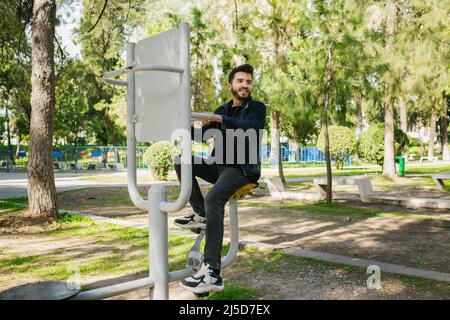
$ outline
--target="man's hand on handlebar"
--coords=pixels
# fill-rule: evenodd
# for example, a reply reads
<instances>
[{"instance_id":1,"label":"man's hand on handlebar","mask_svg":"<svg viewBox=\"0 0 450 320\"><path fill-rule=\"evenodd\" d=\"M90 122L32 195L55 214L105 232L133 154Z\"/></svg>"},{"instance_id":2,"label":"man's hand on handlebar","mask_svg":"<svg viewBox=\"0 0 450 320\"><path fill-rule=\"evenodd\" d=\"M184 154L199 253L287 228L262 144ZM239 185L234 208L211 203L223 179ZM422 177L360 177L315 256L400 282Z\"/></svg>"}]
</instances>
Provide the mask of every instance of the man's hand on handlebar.
<instances>
[{"instance_id":1,"label":"man's hand on handlebar","mask_svg":"<svg viewBox=\"0 0 450 320\"><path fill-rule=\"evenodd\" d=\"M212 118L208 120L202 120L202 125L207 125L211 123L211 122L215 122L222 123L223 121L222 117L223 116L214 114L210 117Z\"/></svg>"}]
</instances>

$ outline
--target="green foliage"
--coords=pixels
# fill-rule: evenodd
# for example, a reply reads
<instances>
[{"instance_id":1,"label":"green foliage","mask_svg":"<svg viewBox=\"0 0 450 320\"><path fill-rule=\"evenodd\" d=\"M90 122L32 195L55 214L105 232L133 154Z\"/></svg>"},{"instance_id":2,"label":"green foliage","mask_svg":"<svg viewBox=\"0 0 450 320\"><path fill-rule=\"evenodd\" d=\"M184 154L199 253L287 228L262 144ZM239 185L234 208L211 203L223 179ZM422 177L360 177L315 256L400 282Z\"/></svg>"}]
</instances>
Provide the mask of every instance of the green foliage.
<instances>
[{"instance_id":1,"label":"green foliage","mask_svg":"<svg viewBox=\"0 0 450 320\"><path fill-rule=\"evenodd\" d=\"M98 145L125 144L126 90L99 82L100 73L125 66L124 45L133 33L140 38L143 31L149 36L176 27L182 21L189 22L191 29L191 87L193 110L198 111L210 111L231 97L226 86L228 72L238 64L247 62L256 66L253 96L267 103L269 126L271 110L282 111L281 132L303 144L314 142L322 125L324 97L327 91L329 99L328 110L331 124L353 127L356 119L356 96L363 102L365 119L370 123L383 122L384 112L383 100L388 83L392 89L390 95L395 104L401 94L408 106L408 120L410 124L428 124L432 110L441 117L443 113L443 98L450 88L448 63L450 56L449 36L450 2L444 0L428 1L409 0L393 1L398 10L394 35L390 37L386 28L389 8L384 1L326 0L277 0L263 1L264 5L256 5L252 0L194 1L175 0L171 1L118 0L111 2L84 0L80 24L75 31L75 42L82 45L82 58L76 61L67 58L63 48L55 47L57 78L57 102L55 124L55 140L70 143L82 132L85 142ZM30 104L31 40L29 30L33 1L4 0L0 4L0 40L2 44L0 55L0 96L10 110L11 134L23 144L28 138L31 109ZM66 24L64 16L71 9L72 1L62 1L58 7L58 24ZM332 83L326 86L327 49L331 46L333 54L331 63ZM387 45L389 39L395 39L389 51Z\"/></svg>"},{"instance_id":2,"label":"green foliage","mask_svg":"<svg viewBox=\"0 0 450 320\"><path fill-rule=\"evenodd\" d=\"M394 146L395 156L400 156L404 154L408 148L409 144L409 138L407 134L400 129L395 127L394 132L394 139L395 143Z\"/></svg>"},{"instance_id":3,"label":"green foliage","mask_svg":"<svg viewBox=\"0 0 450 320\"><path fill-rule=\"evenodd\" d=\"M193 111L213 111L216 107L214 81L214 69L211 57L214 56L213 47L209 42L213 37L215 31L208 27L202 10L194 6L191 11L191 50L190 54L192 63L192 73L191 90L193 98Z\"/></svg>"},{"instance_id":4,"label":"green foliage","mask_svg":"<svg viewBox=\"0 0 450 320\"><path fill-rule=\"evenodd\" d=\"M27 28L31 18L33 1L28 0L20 1L10 0L0 1L0 41L1 45L0 56L0 108L8 107L10 123L11 134L16 136L20 140L24 140L28 134L31 111L30 99L31 91L31 43Z\"/></svg>"},{"instance_id":5,"label":"green foliage","mask_svg":"<svg viewBox=\"0 0 450 320\"><path fill-rule=\"evenodd\" d=\"M384 125L380 124L370 126L367 130L362 133L360 138L358 142L358 152L360 156L369 162L374 162L382 166L384 162Z\"/></svg>"},{"instance_id":6,"label":"green foliage","mask_svg":"<svg viewBox=\"0 0 450 320\"><path fill-rule=\"evenodd\" d=\"M77 60L68 60L62 67L58 77L56 89L55 131L55 138L64 138L68 143L73 143L83 130L86 130L91 120L92 116L89 112L90 106L89 101L94 95L93 80L95 84L95 77L89 77L89 72L82 62Z\"/></svg>"},{"instance_id":7,"label":"green foliage","mask_svg":"<svg viewBox=\"0 0 450 320\"><path fill-rule=\"evenodd\" d=\"M173 162L173 158L176 154L177 150L173 144L167 141L158 141L153 144L148 148L144 154L143 158L144 162L151 170L155 179L158 180L167 180L168 172L170 167Z\"/></svg>"},{"instance_id":8,"label":"green foliage","mask_svg":"<svg viewBox=\"0 0 450 320\"><path fill-rule=\"evenodd\" d=\"M285 113L281 125L283 133L290 138L295 140L303 145L307 145L308 142L314 141L317 137L319 130L317 124L320 120L321 113L317 112L318 106L314 96L308 92L301 92L301 99L295 100L299 103L293 107L291 113Z\"/></svg>"},{"instance_id":9,"label":"green foliage","mask_svg":"<svg viewBox=\"0 0 450 320\"><path fill-rule=\"evenodd\" d=\"M365 159L366 161L379 164L382 167L384 163L384 124L374 124L368 128L368 130L364 131L361 136L358 142L358 152L359 156ZM396 156L402 155L406 151L409 141L408 137L403 131L399 129L394 129L395 151Z\"/></svg>"},{"instance_id":10,"label":"green foliage","mask_svg":"<svg viewBox=\"0 0 450 320\"><path fill-rule=\"evenodd\" d=\"M353 130L349 128L341 126L330 126L328 129L329 133L330 149L330 155L335 161L337 169L342 169L345 157L354 153L355 152L356 144L355 136ZM323 151L325 148L325 142L324 135L323 131L321 131L318 138L317 144L317 148Z\"/></svg>"}]
</instances>

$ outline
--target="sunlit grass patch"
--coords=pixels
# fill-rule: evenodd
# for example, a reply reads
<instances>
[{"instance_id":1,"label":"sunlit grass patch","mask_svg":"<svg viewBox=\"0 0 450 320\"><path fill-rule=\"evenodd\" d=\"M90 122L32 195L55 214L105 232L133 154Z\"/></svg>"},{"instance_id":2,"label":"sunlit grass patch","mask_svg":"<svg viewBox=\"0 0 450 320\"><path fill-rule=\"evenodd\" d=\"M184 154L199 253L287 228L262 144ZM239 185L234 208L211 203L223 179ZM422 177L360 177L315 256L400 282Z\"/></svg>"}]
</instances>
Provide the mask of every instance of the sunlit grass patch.
<instances>
[{"instance_id":1,"label":"sunlit grass patch","mask_svg":"<svg viewBox=\"0 0 450 320\"><path fill-rule=\"evenodd\" d=\"M248 300L257 298L261 294L259 290L243 286L244 285L237 284L230 282L226 282L224 290L220 292L216 292L209 295L208 300Z\"/></svg>"},{"instance_id":2,"label":"sunlit grass patch","mask_svg":"<svg viewBox=\"0 0 450 320\"><path fill-rule=\"evenodd\" d=\"M23 205L10 202L4 202L0 201L0 215L2 215L13 212L18 211L24 209L24 207Z\"/></svg>"},{"instance_id":3,"label":"sunlit grass patch","mask_svg":"<svg viewBox=\"0 0 450 320\"><path fill-rule=\"evenodd\" d=\"M287 216L289 215L289 210L293 211L317 214L317 218L338 217L345 217L350 216L354 218L367 218L379 216L386 217L411 218L416 219L425 219L442 220L445 222L444 218L437 216L415 214L399 211L386 211L377 209L365 208L356 208L347 206L336 202L328 203L324 201L313 204L295 200L283 200L272 203L260 202L241 201L239 205L244 206L264 208L272 208L280 210Z\"/></svg>"}]
</instances>

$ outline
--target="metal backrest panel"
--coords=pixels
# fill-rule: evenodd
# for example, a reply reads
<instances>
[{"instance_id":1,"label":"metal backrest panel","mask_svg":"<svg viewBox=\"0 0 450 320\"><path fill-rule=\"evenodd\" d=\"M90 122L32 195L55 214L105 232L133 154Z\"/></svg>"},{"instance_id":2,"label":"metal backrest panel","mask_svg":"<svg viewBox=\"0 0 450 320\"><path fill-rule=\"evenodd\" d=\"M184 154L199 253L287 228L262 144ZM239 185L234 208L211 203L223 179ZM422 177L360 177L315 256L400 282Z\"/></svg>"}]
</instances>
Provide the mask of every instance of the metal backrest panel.
<instances>
[{"instance_id":1,"label":"metal backrest panel","mask_svg":"<svg viewBox=\"0 0 450 320\"><path fill-rule=\"evenodd\" d=\"M182 116L183 108L183 92L189 84L183 84L183 74L159 71L144 72L136 72L135 77L135 114L137 115L135 136L138 142L162 140L170 140L172 132L176 129L185 127ZM135 49L135 63L138 65L145 65L149 64L164 65L183 68L187 65L186 61L189 57L187 38L181 28L167 31L145 39L137 43Z\"/></svg>"}]
</instances>

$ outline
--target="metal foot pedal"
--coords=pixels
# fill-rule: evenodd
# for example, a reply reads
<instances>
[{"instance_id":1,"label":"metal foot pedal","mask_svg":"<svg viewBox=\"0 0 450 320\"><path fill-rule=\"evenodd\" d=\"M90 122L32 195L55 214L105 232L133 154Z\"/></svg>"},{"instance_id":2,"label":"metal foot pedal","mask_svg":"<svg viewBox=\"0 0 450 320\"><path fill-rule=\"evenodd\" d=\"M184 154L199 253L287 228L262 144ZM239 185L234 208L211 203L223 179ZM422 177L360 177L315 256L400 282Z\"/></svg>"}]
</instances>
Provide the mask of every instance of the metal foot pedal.
<instances>
[{"instance_id":1,"label":"metal foot pedal","mask_svg":"<svg viewBox=\"0 0 450 320\"><path fill-rule=\"evenodd\" d=\"M200 269L202 261L203 255L201 252L195 251L190 251L188 254L187 268L188 267L193 269L196 271L198 271Z\"/></svg>"},{"instance_id":2,"label":"metal foot pedal","mask_svg":"<svg viewBox=\"0 0 450 320\"><path fill-rule=\"evenodd\" d=\"M200 250L201 241L202 241L205 235L205 231L201 230L193 246L189 252L187 258L187 262L186 266L193 269L197 272L200 268L203 260L203 254Z\"/></svg>"}]
</instances>

